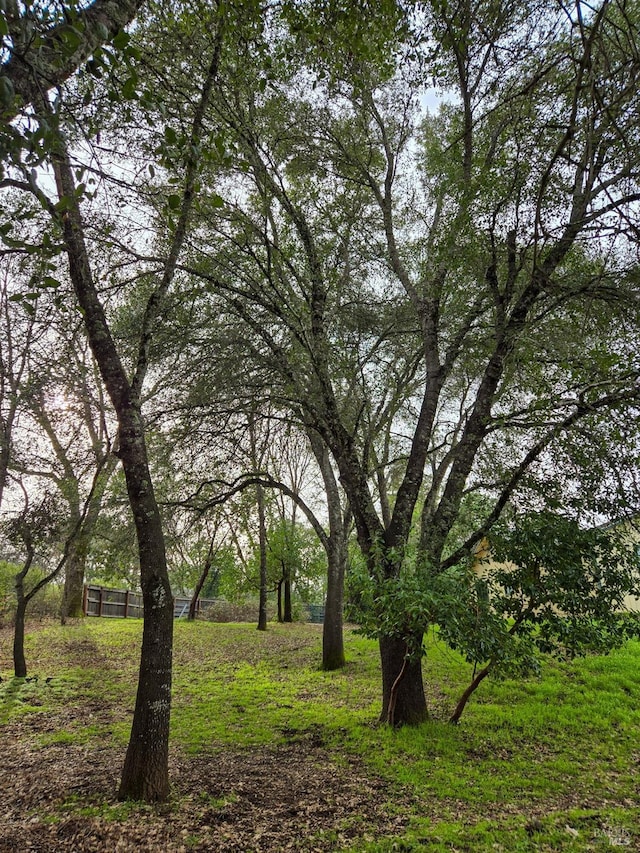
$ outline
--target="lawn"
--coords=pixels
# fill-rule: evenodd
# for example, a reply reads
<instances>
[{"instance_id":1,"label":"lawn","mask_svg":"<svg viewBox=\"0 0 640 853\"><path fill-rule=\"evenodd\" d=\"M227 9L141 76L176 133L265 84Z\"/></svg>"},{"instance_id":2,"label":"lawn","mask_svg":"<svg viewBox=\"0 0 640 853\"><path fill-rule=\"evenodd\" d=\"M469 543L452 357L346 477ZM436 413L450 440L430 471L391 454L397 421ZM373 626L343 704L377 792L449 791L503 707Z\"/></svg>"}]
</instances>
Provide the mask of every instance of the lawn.
<instances>
[{"instance_id":1,"label":"lawn","mask_svg":"<svg viewBox=\"0 0 640 853\"><path fill-rule=\"evenodd\" d=\"M320 671L321 629L312 625L271 626L266 634L244 625L176 622L171 764L172 799L158 808L116 801L115 792L130 728L141 622L91 619L63 627L51 624L30 626L26 647L30 678L22 683L11 679L11 633L0 631L0 725L3 760L1 765L0 852L119 851L342 851L385 853L396 851L588 851L640 848L640 797L636 778L640 764L640 643L631 643L608 656L545 666L541 680L485 682L472 699L458 727L445 721L471 673L467 664L432 639L424 669L431 719L419 728L394 731L377 725L380 687L376 644L347 631L348 666L338 673Z\"/></svg>"}]
</instances>

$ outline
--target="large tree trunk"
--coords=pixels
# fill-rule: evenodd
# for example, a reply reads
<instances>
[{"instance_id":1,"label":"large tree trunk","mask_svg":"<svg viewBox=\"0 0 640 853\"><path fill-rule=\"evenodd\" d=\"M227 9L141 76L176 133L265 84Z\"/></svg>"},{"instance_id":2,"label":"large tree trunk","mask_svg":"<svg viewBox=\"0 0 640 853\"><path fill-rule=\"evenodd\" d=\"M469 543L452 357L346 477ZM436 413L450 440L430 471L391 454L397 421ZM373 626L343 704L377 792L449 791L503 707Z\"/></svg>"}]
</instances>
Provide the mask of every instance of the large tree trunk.
<instances>
[{"instance_id":1,"label":"large tree trunk","mask_svg":"<svg viewBox=\"0 0 640 853\"><path fill-rule=\"evenodd\" d=\"M61 612L61 620L64 625L67 618L74 618L82 616L83 592L88 543L83 537L79 537L71 546L65 569L65 580Z\"/></svg>"},{"instance_id":2,"label":"large tree trunk","mask_svg":"<svg viewBox=\"0 0 640 853\"><path fill-rule=\"evenodd\" d=\"M347 557L348 515L343 513L342 498L334 472L327 446L314 429L308 429L307 434L320 469L326 491L329 520L329 536L321 539L327 555L327 588L323 629L322 667L326 672L342 668L345 664L343 629L343 615L344 581Z\"/></svg>"},{"instance_id":3,"label":"large tree trunk","mask_svg":"<svg viewBox=\"0 0 640 853\"><path fill-rule=\"evenodd\" d=\"M169 793L168 764L168 748L171 696L172 646L174 616L172 595L167 572L165 548L160 515L155 499L147 459L141 416L137 411L129 424L126 415L121 421L121 456L126 478L128 494L135 521L139 550L144 612L144 623L138 686L133 723L118 794L119 798L152 801L165 800Z\"/></svg>"},{"instance_id":4,"label":"large tree trunk","mask_svg":"<svg viewBox=\"0 0 640 853\"><path fill-rule=\"evenodd\" d=\"M343 612L344 580L346 564L346 542L344 538L331 536L329 541L328 558L327 591L326 597L323 629L322 670L330 671L342 668L345 663L343 632Z\"/></svg>"},{"instance_id":5,"label":"large tree trunk","mask_svg":"<svg viewBox=\"0 0 640 853\"><path fill-rule=\"evenodd\" d=\"M424 721L428 717L422 677L421 659L407 658L407 644L403 639L394 637L382 637L379 642L382 669L383 697L382 709L380 720L393 726L414 725Z\"/></svg>"},{"instance_id":6,"label":"large tree trunk","mask_svg":"<svg viewBox=\"0 0 640 853\"><path fill-rule=\"evenodd\" d=\"M160 514L156 502L148 464L139 393L133 391L115 346L93 278L84 239L84 231L79 206L75 200L61 222L68 255L71 278L82 313L89 342L118 418L121 457L137 535L144 609L144 626L137 696L132 729L119 791L120 798L154 801L165 800L169 792L168 767L168 749L171 683L173 610ZM60 198L75 199L75 182L64 140L60 138L60 153L54 167Z\"/></svg>"},{"instance_id":7,"label":"large tree trunk","mask_svg":"<svg viewBox=\"0 0 640 853\"><path fill-rule=\"evenodd\" d=\"M167 569L163 530L149 469L141 407L142 391L154 327L175 274L177 262L185 237L197 186L198 154L206 107L217 75L222 39L222 20L220 16L211 61L194 114L186 163L181 207L162 274L148 301L140 332L136 369L131 380L121 361L93 275L85 241L85 232L72 165L63 133L58 134L56 151L52 163L59 197L68 204L62 214L54 206L50 211L61 227L69 263L70 276L82 315L89 343L118 419L120 444L119 452L126 478L128 495L135 522L139 551L144 610L144 623L138 687L132 730L119 789L120 799L166 800L169 792L168 751L171 685L173 619L173 604ZM50 126L54 118L47 97L39 93L40 107Z\"/></svg>"},{"instance_id":8,"label":"large tree trunk","mask_svg":"<svg viewBox=\"0 0 640 853\"><path fill-rule=\"evenodd\" d=\"M168 764L168 745L171 699L171 671L173 616L172 594L169 585L156 573L143 584L144 624L138 686L132 727L118 794L119 799L143 800L149 802L166 800L169 793Z\"/></svg>"}]
</instances>

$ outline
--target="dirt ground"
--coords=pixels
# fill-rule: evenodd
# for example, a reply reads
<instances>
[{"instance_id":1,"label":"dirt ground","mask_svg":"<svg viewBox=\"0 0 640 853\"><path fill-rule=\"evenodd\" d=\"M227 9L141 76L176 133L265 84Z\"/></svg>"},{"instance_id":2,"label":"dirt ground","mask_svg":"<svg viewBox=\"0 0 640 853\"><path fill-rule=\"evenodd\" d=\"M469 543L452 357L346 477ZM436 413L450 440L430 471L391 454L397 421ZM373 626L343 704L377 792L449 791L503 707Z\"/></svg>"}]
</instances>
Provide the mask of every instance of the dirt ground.
<instances>
[{"instance_id":1,"label":"dirt ground","mask_svg":"<svg viewBox=\"0 0 640 853\"><path fill-rule=\"evenodd\" d=\"M217 851L221 853L338 850L355 838L400 834L406 820L386 812L390 793L383 782L363 774L362 768L332 764L318 734L292 733L292 743L277 748L234 752L227 750L207 756L171 756L172 801L160 807L124 807L114 799L123 754L110 747L99 750L60 744L43 747L25 747L24 723L4 730L0 774L0 853L88 853L92 851ZM104 802L112 803L117 815L105 815ZM89 814L97 803L101 804L99 817Z\"/></svg>"},{"instance_id":2,"label":"dirt ground","mask_svg":"<svg viewBox=\"0 0 640 853\"><path fill-rule=\"evenodd\" d=\"M0 729L0 853L125 853L129 851L173 853L211 851L226 853L271 853L286 851L338 851L355 839L401 835L408 819L387 806L398 792L344 755L337 764L330 756L319 730L283 731L288 743L267 748L239 750L226 749L208 754L188 755L173 747L170 758L171 802L156 807L118 803L116 795L125 749L106 744L50 743L66 730L73 729L79 710L59 708L55 713L21 715ZM97 701L94 695L81 710L95 725L112 723L119 715L107 700ZM0 638L8 649L9 633L5 627Z\"/></svg>"}]
</instances>

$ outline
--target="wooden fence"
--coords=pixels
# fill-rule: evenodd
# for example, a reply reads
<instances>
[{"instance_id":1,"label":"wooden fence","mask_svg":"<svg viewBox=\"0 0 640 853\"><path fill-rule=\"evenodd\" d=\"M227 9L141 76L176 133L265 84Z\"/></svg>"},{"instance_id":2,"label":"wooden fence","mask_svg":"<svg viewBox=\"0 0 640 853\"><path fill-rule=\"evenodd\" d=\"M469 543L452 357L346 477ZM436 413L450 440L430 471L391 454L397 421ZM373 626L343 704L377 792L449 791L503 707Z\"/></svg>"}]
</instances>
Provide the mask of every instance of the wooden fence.
<instances>
[{"instance_id":1,"label":"wooden fence","mask_svg":"<svg viewBox=\"0 0 640 853\"><path fill-rule=\"evenodd\" d=\"M107 588L100 586L85 584L83 599L83 612L85 616L121 618L141 618L143 614L143 605L142 594L125 590ZM174 597L174 614L176 618L187 615L191 599L187 597ZM196 603L196 614L214 602L204 599L199 599Z\"/></svg>"},{"instance_id":2,"label":"wooden fence","mask_svg":"<svg viewBox=\"0 0 640 853\"><path fill-rule=\"evenodd\" d=\"M120 618L141 618L143 614L143 602L141 593L89 584L84 584L83 611L85 616ZM209 616L215 614L215 621L241 621L247 618L246 614L238 615L237 608L222 599L197 599L196 606L196 615L209 611ZM173 600L175 618L184 617L188 615L191 598L186 596L176 596ZM305 609L308 621L319 623L324 621L324 605L307 605ZM219 612L220 607L237 611L225 615Z\"/></svg>"},{"instance_id":3,"label":"wooden fence","mask_svg":"<svg viewBox=\"0 0 640 853\"><path fill-rule=\"evenodd\" d=\"M83 612L85 616L125 618L134 617L142 617L143 613L142 594L124 590L113 589L92 585L84 585Z\"/></svg>"}]
</instances>

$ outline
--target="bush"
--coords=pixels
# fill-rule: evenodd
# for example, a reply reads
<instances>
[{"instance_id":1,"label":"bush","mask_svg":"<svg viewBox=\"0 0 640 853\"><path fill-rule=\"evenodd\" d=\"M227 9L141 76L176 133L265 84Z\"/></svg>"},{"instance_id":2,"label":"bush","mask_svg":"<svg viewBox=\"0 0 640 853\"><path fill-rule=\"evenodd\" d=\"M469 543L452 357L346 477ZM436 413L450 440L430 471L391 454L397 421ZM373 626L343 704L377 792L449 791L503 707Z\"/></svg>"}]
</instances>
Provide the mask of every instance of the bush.
<instances>
[{"instance_id":1,"label":"bush","mask_svg":"<svg viewBox=\"0 0 640 853\"><path fill-rule=\"evenodd\" d=\"M198 618L208 621L217 622L250 622L257 621L258 617L258 600L251 600L240 603L234 603L221 598L202 602L202 607ZM270 622L275 618L275 611L271 603L268 606L268 618Z\"/></svg>"}]
</instances>

